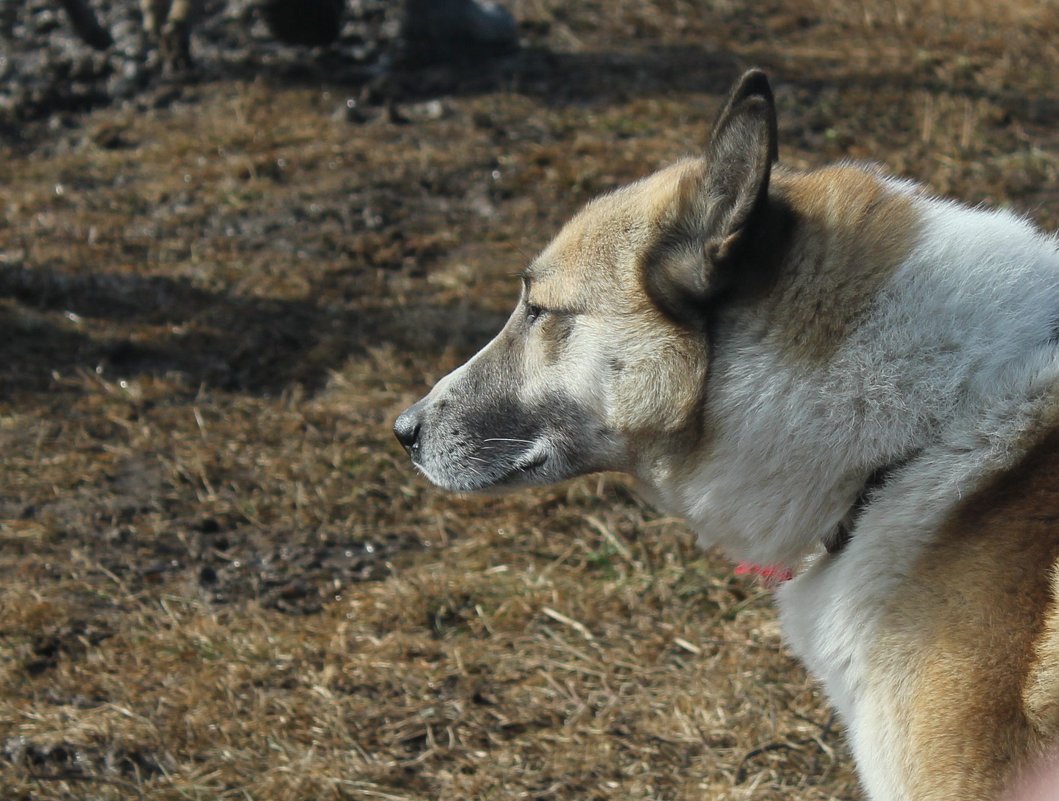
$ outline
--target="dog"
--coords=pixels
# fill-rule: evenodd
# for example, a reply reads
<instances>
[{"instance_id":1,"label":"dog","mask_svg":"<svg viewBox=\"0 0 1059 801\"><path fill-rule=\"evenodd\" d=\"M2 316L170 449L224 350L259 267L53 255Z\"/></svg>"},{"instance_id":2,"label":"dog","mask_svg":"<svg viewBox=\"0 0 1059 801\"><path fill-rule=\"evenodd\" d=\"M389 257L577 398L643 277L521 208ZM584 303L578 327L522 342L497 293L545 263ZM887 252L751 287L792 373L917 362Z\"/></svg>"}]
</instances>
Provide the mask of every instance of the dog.
<instances>
[{"instance_id":1,"label":"dog","mask_svg":"<svg viewBox=\"0 0 1059 801\"><path fill-rule=\"evenodd\" d=\"M801 172L779 164L775 102L767 76L753 69L737 82L716 121L704 156L686 159L588 203L524 271L519 303L496 339L397 418L394 431L418 470L441 489L466 493L542 485L597 471L628 472L658 507L686 519L699 540L781 582L775 594L785 641L819 680L843 720L865 795L873 801L1001 799L1042 774L1059 746L1059 246L1023 218L936 198L918 185L853 162Z\"/></svg>"}]
</instances>

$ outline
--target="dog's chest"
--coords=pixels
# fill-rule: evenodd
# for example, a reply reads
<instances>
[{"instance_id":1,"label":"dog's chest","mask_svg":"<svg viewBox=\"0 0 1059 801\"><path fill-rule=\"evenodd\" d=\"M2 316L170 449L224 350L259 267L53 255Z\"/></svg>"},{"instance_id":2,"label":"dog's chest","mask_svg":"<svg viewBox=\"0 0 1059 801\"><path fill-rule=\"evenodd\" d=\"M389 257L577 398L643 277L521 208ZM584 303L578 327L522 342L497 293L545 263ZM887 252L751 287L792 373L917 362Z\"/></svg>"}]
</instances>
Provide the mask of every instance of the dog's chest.
<instances>
[{"instance_id":1,"label":"dog's chest","mask_svg":"<svg viewBox=\"0 0 1059 801\"><path fill-rule=\"evenodd\" d=\"M866 571L851 560L824 556L807 571L781 588L778 597L783 634L789 646L821 683L829 700L843 721L865 790L873 801L907 798L907 783L901 768L902 735L892 716L892 694L900 682L880 681L873 645L876 641L879 622L892 582L885 577Z\"/></svg>"}]
</instances>

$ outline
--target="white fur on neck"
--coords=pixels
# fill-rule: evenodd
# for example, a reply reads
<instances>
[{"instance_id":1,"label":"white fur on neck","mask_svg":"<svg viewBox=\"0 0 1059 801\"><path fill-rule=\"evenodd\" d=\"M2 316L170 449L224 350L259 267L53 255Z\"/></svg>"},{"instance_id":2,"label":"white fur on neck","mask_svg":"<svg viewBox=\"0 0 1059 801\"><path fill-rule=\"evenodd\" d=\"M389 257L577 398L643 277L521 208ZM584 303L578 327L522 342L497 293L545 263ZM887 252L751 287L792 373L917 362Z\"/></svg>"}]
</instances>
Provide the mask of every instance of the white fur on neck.
<instances>
[{"instance_id":1,"label":"white fur on neck","mask_svg":"<svg viewBox=\"0 0 1059 801\"><path fill-rule=\"evenodd\" d=\"M1059 313L1059 261L1055 242L1010 213L978 210L915 194L909 184L893 181L891 191L908 193L923 219L917 244L877 297L866 316L829 361L819 364L793 363L768 342L769 321L762 310L744 309L724 320L714 348L707 388L709 458L691 469L665 465L652 488L665 508L686 517L704 545L720 545L731 557L767 564L793 564L818 546L850 510L870 473L940 440L947 423L982 404L1032 383L1056 349L1052 338Z\"/></svg>"}]
</instances>

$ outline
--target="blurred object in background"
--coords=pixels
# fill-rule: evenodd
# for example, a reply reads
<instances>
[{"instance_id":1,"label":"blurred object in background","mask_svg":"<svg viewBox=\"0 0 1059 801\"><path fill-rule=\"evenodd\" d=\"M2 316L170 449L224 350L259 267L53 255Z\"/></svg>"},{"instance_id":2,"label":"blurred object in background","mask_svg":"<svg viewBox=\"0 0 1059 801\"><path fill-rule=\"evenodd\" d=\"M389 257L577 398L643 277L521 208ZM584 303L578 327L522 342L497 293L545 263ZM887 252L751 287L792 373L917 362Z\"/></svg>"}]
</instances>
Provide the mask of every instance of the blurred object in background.
<instances>
[{"instance_id":1,"label":"blurred object in background","mask_svg":"<svg viewBox=\"0 0 1059 801\"><path fill-rule=\"evenodd\" d=\"M402 28L405 60L415 65L450 60L476 60L510 52L518 48L518 31L515 19L507 9L489 0L405 0ZM344 20L345 0L261 0L256 6L271 35L281 43L304 46L328 46L339 38ZM140 0L146 49L157 46L162 70L169 74L186 72L192 67L191 34L197 20L203 15L205 0ZM96 50L108 50L115 41L88 0L59 0L79 38ZM12 39L19 5L18 0L0 0L0 35Z\"/></svg>"},{"instance_id":2,"label":"blurred object in background","mask_svg":"<svg viewBox=\"0 0 1059 801\"><path fill-rule=\"evenodd\" d=\"M144 28L147 39L144 45L153 44L157 45L163 68L166 72L178 72L187 71L192 65L190 50L190 35L192 26L201 9L201 0L141 0Z\"/></svg>"},{"instance_id":3,"label":"blurred object in background","mask_svg":"<svg viewBox=\"0 0 1059 801\"><path fill-rule=\"evenodd\" d=\"M62 6L70 20L71 26L79 38L94 49L105 50L113 44L113 40L108 30L101 23L94 10L86 0L60 0L58 4ZM23 3L19 0L0 0L0 36L9 39L13 37L16 18L20 7Z\"/></svg>"},{"instance_id":4,"label":"blurred object in background","mask_svg":"<svg viewBox=\"0 0 1059 801\"><path fill-rule=\"evenodd\" d=\"M307 46L324 46L333 43L338 37L341 30L345 5L344 0L314 0L310 3L303 0L265 0L260 7L260 12L266 23L270 32L277 40L287 44Z\"/></svg>"},{"instance_id":5,"label":"blurred object in background","mask_svg":"<svg viewBox=\"0 0 1059 801\"><path fill-rule=\"evenodd\" d=\"M94 49L99 50L105 50L113 44L113 40L109 32L99 21L93 9L87 4L86 0L59 0L70 19L72 26L79 37ZM14 0L5 0L5 4L13 9L15 5Z\"/></svg>"},{"instance_id":6,"label":"blurred object in background","mask_svg":"<svg viewBox=\"0 0 1059 801\"><path fill-rule=\"evenodd\" d=\"M1059 758L1053 754L1050 758L1045 759L1037 766L1020 777L1008 794L1004 795L1002 801L1054 801L1059 798Z\"/></svg>"},{"instance_id":7,"label":"blurred object in background","mask_svg":"<svg viewBox=\"0 0 1059 801\"><path fill-rule=\"evenodd\" d=\"M272 36L286 44L309 46L323 46L331 44L338 38L343 20L344 0L263 0L258 8ZM187 71L192 65L190 46L191 33L197 18L201 15L204 0L142 0L144 27L149 41L157 43L164 72L175 73ZM69 4L83 0L63 0Z\"/></svg>"},{"instance_id":8,"label":"blurred object in background","mask_svg":"<svg viewBox=\"0 0 1059 801\"><path fill-rule=\"evenodd\" d=\"M487 0L407 0L402 30L405 47L405 56L408 61L422 63L458 59L474 59L507 53L518 48L518 34L516 21L512 14L503 7Z\"/></svg>"}]
</instances>

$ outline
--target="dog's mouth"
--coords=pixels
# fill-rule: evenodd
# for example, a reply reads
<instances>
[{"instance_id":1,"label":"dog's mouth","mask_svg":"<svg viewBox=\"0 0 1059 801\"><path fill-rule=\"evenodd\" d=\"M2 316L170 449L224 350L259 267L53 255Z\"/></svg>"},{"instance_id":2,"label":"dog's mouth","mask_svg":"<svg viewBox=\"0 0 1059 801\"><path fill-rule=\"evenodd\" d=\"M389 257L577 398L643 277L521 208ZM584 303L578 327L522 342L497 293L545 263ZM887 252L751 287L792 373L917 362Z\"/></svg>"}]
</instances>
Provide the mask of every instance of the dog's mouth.
<instances>
[{"instance_id":1,"label":"dog's mouth","mask_svg":"<svg viewBox=\"0 0 1059 801\"><path fill-rule=\"evenodd\" d=\"M520 483L522 479L531 478L548 460L548 454L541 449L540 452L528 454L528 459L511 467L493 486L500 487Z\"/></svg>"},{"instance_id":2,"label":"dog's mouth","mask_svg":"<svg viewBox=\"0 0 1059 801\"><path fill-rule=\"evenodd\" d=\"M486 492L511 489L537 483L543 468L550 458L544 446L535 446L508 464L497 463L491 464L485 463L478 457L465 457L462 464L444 465L439 471L437 466L425 464L417 448L412 454L412 464L434 484L449 491L464 492Z\"/></svg>"}]
</instances>

